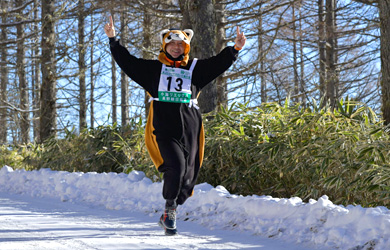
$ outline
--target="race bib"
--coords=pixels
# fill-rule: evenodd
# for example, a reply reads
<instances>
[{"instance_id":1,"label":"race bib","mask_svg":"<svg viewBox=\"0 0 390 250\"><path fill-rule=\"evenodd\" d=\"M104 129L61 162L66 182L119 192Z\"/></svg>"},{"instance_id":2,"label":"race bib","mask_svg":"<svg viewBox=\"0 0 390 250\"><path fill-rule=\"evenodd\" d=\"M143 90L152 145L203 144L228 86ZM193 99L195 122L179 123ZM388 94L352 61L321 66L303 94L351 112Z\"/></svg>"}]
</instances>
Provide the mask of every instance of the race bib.
<instances>
[{"instance_id":1,"label":"race bib","mask_svg":"<svg viewBox=\"0 0 390 250\"><path fill-rule=\"evenodd\" d=\"M178 68L172 68L165 65L162 66L159 85L158 90L158 100L163 102L180 103L190 103L192 93L191 88L192 72L194 67L196 63L196 60L194 60L189 70Z\"/></svg>"}]
</instances>

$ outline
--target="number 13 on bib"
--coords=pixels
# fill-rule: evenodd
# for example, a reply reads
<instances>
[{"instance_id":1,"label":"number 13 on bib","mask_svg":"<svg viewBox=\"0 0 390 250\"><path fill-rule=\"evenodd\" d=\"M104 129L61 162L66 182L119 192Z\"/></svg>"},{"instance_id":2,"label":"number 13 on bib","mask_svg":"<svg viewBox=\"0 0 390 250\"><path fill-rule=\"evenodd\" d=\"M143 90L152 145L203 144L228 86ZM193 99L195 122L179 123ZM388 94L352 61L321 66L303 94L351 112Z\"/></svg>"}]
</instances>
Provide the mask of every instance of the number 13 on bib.
<instances>
[{"instance_id":1,"label":"number 13 on bib","mask_svg":"<svg viewBox=\"0 0 390 250\"><path fill-rule=\"evenodd\" d=\"M182 103L190 103L192 91L191 90L191 86L192 72L194 67L196 63L196 59L194 59L189 70L184 69L180 68L174 68L168 67L164 64L162 67L159 84L158 93L158 100L163 102Z\"/></svg>"}]
</instances>

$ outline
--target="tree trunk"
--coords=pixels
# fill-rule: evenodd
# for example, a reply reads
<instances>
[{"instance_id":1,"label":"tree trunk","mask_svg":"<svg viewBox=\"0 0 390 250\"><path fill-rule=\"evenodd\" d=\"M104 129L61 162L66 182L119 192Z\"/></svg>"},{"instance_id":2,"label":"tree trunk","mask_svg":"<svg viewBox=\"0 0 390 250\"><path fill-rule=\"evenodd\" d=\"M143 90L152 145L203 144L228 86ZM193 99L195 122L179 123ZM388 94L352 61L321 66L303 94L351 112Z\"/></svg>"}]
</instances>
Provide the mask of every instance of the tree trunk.
<instances>
[{"instance_id":1,"label":"tree trunk","mask_svg":"<svg viewBox=\"0 0 390 250\"><path fill-rule=\"evenodd\" d=\"M222 3L224 2L222 1L215 1L217 2L215 6L216 10L216 19L217 23L216 38L216 52L219 53L227 45L225 41L226 34L225 27L226 18L224 12L226 5ZM219 108L223 107L226 108L228 103L227 102L228 98L227 93L228 92L227 87L227 83L226 79L223 78L223 74L216 79L217 95L217 107Z\"/></svg>"},{"instance_id":2,"label":"tree trunk","mask_svg":"<svg viewBox=\"0 0 390 250\"><path fill-rule=\"evenodd\" d=\"M111 93L112 101L111 99L112 113L112 125L117 124L118 120L117 119L117 72L116 63L112 55L111 56L111 76L112 74L111 81ZM114 14L112 11L111 14L112 18L114 15Z\"/></svg>"},{"instance_id":3,"label":"tree trunk","mask_svg":"<svg viewBox=\"0 0 390 250\"><path fill-rule=\"evenodd\" d=\"M298 66L298 61L297 42L297 36L296 32L297 28L296 23L295 8L296 8L293 4L292 9L292 22L293 42L293 61L294 81L293 95L298 97L299 91L299 85ZM295 102L299 102L299 98L297 97L293 99Z\"/></svg>"},{"instance_id":4,"label":"tree trunk","mask_svg":"<svg viewBox=\"0 0 390 250\"><path fill-rule=\"evenodd\" d=\"M5 62L7 62L7 51L6 46L0 46L0 64L1 62L0 73L1 90L0 101L0 106L4 107L0 109L0 144L3 144L7 142L7 110L4 106L6 106L7 99L8 73L8 69ZM3 41L7 41L7 32L6 27L1 27L0 40ZM7 9L7 1L1 1L0 9ZM2 15L1 22L6 24L6 15Z\"/></svg>"},{"instance_id":5,"label":"tree trunk","mask_svg":"<svg viewBox=\"0 0 390 250\"><path fill-rule=\"evenodd\" d=\"M304 45L302 39L302 37L300 37L300 83L301 103L305 108L307 102L306 95L305 93L306 89L304 78ZM303 33L302 26L302 6L300 6L299 9L299 29L301 35Z\"/></svg>"},{"instance_id":6,"label":"tree trunk","mask_svg":"<svg viewBox=\"0 0 390 250\"><path fill-rule=\"evenodd\" d=\"M318 44L319 48L319 82L320 96L323 97L325 96L326 84L326 46L325 19L325 11L324 0L318 0L318 6L319 30L318 28L319 34L319 40Z\"/></svg>"},{"instance_id":7,"label":"tree trunk","mask_svg":"<svg viewBox=\"0 0 390 250\"><path fill-rule=\"evenodd\" d=\"M78 8L78 51L79 57L78 59L79 75L79 130L80 132L87 127L87 123L86 118L87 114L86 93L86 67L85 58L86 54L85 37L85 21L84 4L84 0L80 0Z\"/></svg>"},{"instance_id":8,"label":"tree trunk","mask_svg":"<svg viewBox=\"0 0 390 250\"><path fill-rule=\"evenodd\" d=\"M151 53L152 49L152 34L154 34L153 30L152 15L151 17L150 9L146 8L144 9L143 24L143 46L142 55L143 59L153 59L154 57L155 56ZM149 111L150 106L149 99L149 95L145 90L144 95L145 115L145 120L147 119Z\"/></svg>"},{"instance_id":9,"label":"tree trunk","mask_svg":"<svg viewBox=\"0 0 390 250\"><path fill-rule=\"evenodd\" d=\"M260 94L261 98L261 102L263 103L267 102L267 90L266 86L265 69L265 55L264 51L263 30L263 16L261 8L261 4L259 7L258 26L257 28L258 32L258 59L259 63L258 66L260 66L260 73L259 71L260 77L260 82L261 80L260 86L261 92Z\"/></svg>"},{"instance_id":10,"label":"tree trunk","mask_svg":"<svg viewBox=\"0 0 390 250\"><path fill-rule=\"evenodd\" d=\"M381 81L382 105L382 113L385 126L386 125L390 124L390 0L379 0L379 13L380 19L381 41L380 45L381 59L381 69L382 77Z\"/></svg>"},{"instance_id":11,"label":"tree trunk","mask_svg":"<svg viewBox=\"0 0 390 250\"><path fill-rule=\"evenodd\" d=\"M17 36L18 40L17 45L17 51L16 68L18 77L19 87L20 102L19 107L22 111L20 114L20 122L19 120L20 127L21 143L26 144L29 142L30 123L29 112L28 113L29 107L29 99L27 83L25 69L26 66L25 61L25 52L24 37L25 35L24 30L24 26L22 23L17 25ZM23 1L17 0L15 3L15 7L19 7L19 6L23 5ZM21 22L22 19L19 15L17 18L17 22ZM23 13L18 13L21 15Z\"/></svg>"},{"instance_id":12,"label":"tree trunk","mask_svg":"<svg viewBox=\"0 0 390 250\"><path fill-rule=\"evenodd\" d=\"M40 114L40 140L43 141L56 134L56 69L55 46L55 32L54 28L55 22L55 8L53 0L42 0L42 34L41 47L42 51L41 64L42 80Z\"/></svg>"},{"instance_id":13,"label":"tree trunk","mask_svg":"<svg viewBox=\"0 0 390 250\"><path fill-rule=\"evenodd\" d=\"M122 128L126 127L129 123L129 82L128 77L122 70L121 72L121 122ZM122 44L126 46L127 42L127 37L128 33L127 26L127 22L125 16L127 15L126 10L126 8L122 11L121 16L121 38Z\"/></svg>"},{"instance_id":14,"label":"tree trunk","mask_svg":"<svg viewBox=\"0 0 390 250\"><path fill-rule=\"evenodd\" d=\"M93 20L93 16L91 13L91 24L90 28L91 46L90 65L90 86L91 84L90 91L90 127L93 128L94 128L94 123L95 119L94 114L94 108L95 104L94 93L95 88L94 75L94 43L93 35L94 25Z\"/></svg>"},{"instance_id":15,"label":"tree trunk","mask_svg":"<svg viewBox=\"0 0 390 250\"><path fill-rule=\"evenodd\" d=\"M127 76L122 70L121 72L121 125L122 127L126 127L129 123L129 81ZM123 38L123 34L122 32L122 36Z\"/></svg>"},{"instance_id":16,"label":"tree trunk","mask_svg":"<svg viewBox=\"0 0 390 250\"><path fill-rule=\"evenodd\" d=\"M36 141L40 141L39 136L39 111L34 111L37 109L39 110L40 96L40 88L41 80L40 73L41 75L40 68L40 63L38 59L34 59L33 66L33 70L32 87L32 102L33 102L32 106L34 110L33 113L33 132L34 140ZM38 37L34 38L35 42L35 46L33 47L33 51L32 53L34 58L38 58L40 49L39 46ZM34 19L38 19L38 4L39 6L38 0L34 0ZM36 22L33 26L33 29L36 34L38 34L39 30L38 24Z\"/></svg>"},{"instance_id":17,"label":"tree trunk","mask_svg":"<svg viewBox=\"0 0 390 250\"><path fill-rule=\"evenodd\" d=\"M213 1L211 0L180 0L179 3L183 18L183 27L193 29L194 33L194 38L191 42L191 53L194 58L207 58L216 54L216 47L216 13ZM201 112L206 113L213 111L216 107L217 103L217 87L214 80L213 82L207 85L202 91L198 99Z\"/></svg>"},{"instance_id":18,"label":"tree trunk","mask_svg":"<svg viewBox=\"0 0 390 250\"><path fill-rule=\"evenodd\" d=\"M326 0L326 38L327 36L326 43L326 56L327 72L326 87L327 85L326 92L326 100L330 102L331 107L334 107L335 103L336 93L336 88L337 88L336 84L337 80L336 73L336 51L335 47L336 45L335 41L336 37L336 33L335 10L335 0Z\"/></svg>"},{"instance_id":19,"label":"tree trunk","mask_svg":"<svg viewBox=\"0 0 390 250\"><path fill-rule=\"evenodd\" d=\"M112 124L118 123L117 122L117 91L116 93L117 86L117 82L116 84L117 79L116 64L114 59L111 55L111 69L112 77L111 81L112 95L112 103L111 101L112 109Z\"/></svg>"}]
</instances>

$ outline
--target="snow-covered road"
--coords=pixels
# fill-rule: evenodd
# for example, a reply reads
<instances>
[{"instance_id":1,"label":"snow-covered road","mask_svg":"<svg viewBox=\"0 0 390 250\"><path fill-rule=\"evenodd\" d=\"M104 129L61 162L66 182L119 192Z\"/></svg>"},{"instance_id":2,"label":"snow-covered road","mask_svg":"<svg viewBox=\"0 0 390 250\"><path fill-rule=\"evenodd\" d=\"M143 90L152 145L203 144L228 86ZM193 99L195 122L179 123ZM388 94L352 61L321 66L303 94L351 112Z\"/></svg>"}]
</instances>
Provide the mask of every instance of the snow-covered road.
<instances>
[{"instance_id":1,"label":"snow-covered road","mask_svg":"<svg viewBox=\"0 0 390 250\"><path fill-rule=\"evenodd\" d=\"M222 186L214 187L206 183L196 185L193 196L183 205L178 207L178 222L179 237L166 237L156 223L163 211L164 201L161 194L162 183L150 180L143 172L133 171L129 174L68 172L43 169L36 171L15 170L5 165L0 171L0 250L7 249L23 250L28 249L84 249L258 249L328 249L363 250L390 250L390 210L385 207L374 207L366 208L350 205L346 207L332 203L328 196L324 195L317 200L311 199L306 204L300 197L280 198L253 195L247 196L231 194Z\"/></svg>"},{"instance_id":2,"label":"snow-covered road","mask_svg":"<svg viewBox=\"0 0 390 250\"><path fill-rule=\"evenodd\" d=\"M0 250L46 250L64 249L77 250L102 249L116 250L125 249L192 249L238 249L303 250L307 248L280 241L276 239L269 239L243 233L234 232L230 230L211 230L189 221L178 221L180 236L171 237L165 236L157 224L158 214L147 215L143 213L118 210L111 210L85 205L76 204L45 198L34 198L24 195L0 193Z\"/></svg>"}]
</instances>

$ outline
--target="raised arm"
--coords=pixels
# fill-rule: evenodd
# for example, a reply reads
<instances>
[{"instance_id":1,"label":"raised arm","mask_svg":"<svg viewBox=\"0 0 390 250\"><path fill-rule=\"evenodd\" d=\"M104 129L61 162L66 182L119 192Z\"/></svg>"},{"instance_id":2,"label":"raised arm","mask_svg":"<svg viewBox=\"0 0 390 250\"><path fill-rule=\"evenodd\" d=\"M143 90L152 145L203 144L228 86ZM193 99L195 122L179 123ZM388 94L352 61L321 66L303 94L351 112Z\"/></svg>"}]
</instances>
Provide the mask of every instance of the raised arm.
<instances>
[{"instance_id":1,"label":"raised arm","mask_svg":"<svg viewBox=\"0 0 390 250\"><path fill-rule=\"evenodd\" d=\"M109 17L109 22L104 26L104 30L106 34L109 38L115 37L115 29L113 21L112 16Z\"/></svg>"},{"instance_id":2,"label":"raised arm","mask_svg":"<svg viewBox=\"0 0 390 250\"><path fill-rule=\"evenodd\" d=\"M234 62L237 58L238 54L238 51L244 47L246 40L246 38L243 32L241 33L239 28L237 25L237 35L235 39L235 43L234 47L229 46L224 49L217 55L203 60L199 60L199 62L195 68L194 73L196 73L194 77L194 83L197 87L202 88L220 75L228 69Z\"/></svg>"},{"instance_id":3,"label":"raised arm","mask_svg":"<svg viewBox=\"0 0 390 250\"><path fill-rule=\"evenodd\" d=\"M104 26L104 30L110 42L110 50L112 55L116 62L123 71L133 80L145 89L151 94L151 84L159 80L159 73L161 69L161 65L157 71L152 69L157 68L158 64L153 60L144 60L136 57L130 54L128 50L124 47L116 37L115 29L112 17L110 15L109 22Z\"/></svg>"},{"instance_id":4,"label":"raised arm","mask_svg":"<svg viewBox=\"0 0 390 250\"><path fill-rule=\"evenodd\" d=\"M235 49L240 50L243 48L246 42L246 38L244 34L244 32L240 33L240 30L238 25L236 30L237 34L237 35L235 39Z\"/></svg>"}]
</instances>

